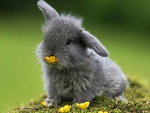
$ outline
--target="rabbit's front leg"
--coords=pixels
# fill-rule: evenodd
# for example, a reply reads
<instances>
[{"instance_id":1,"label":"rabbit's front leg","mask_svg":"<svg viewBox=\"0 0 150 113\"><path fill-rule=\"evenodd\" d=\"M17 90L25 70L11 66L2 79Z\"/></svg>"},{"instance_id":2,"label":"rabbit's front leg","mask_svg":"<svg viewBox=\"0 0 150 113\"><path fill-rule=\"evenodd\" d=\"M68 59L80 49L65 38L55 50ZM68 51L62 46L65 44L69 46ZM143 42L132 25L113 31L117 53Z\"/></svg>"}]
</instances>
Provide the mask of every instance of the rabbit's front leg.
<instances>
[{"instance_id":1,"label":"rabbit's front leg","mask_svg":"<svg viewBox=\"0 0 150 113\"><path fill-rule=\"evenodd\" d=\"M58 105L61 101L61 99L58 95L58 91L56 90L57 89L49 85L48 84L46 89L47 93L47 98L45 100L46 106L54 106L54 107Z\"/></svg>"},{"instance_id":2,"label":"rabbit's front leg","mask_svg":"<svg viewBox=\"0 0 150 113\"><path fill-rule=\"evenodd\" d=\"M87 101L91 101L94 97L95 96L92 89L87 89L89 90L81 90L81 93L80 91L78 92L79 91L75 92L75 96L74 96L72 104L74 105L74 104L78 103L82 103Z\"/></svg>"},{"instance_id":3,"label":"rabbit's front leg","mask_svg":"<svg viewBox=\"0 0 150 113\"><path fill-rule=\"evenodd\" d=\"M46 106L49 106L54 107L58 105L61 101L62 100L54 98L48 97L45 99Z\"/></svg>"}]
</instances>

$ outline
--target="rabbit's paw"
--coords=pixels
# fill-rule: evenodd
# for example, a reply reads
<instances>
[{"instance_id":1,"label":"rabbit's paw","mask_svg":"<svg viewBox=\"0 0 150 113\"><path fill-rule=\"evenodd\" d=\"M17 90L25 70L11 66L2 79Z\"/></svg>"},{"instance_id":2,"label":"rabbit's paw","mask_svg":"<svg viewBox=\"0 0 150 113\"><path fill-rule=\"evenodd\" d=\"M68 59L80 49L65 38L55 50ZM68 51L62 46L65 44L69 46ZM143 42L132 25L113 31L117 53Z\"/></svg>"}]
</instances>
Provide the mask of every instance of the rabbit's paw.
<instances>
[{"instance_id":1,"label":"rabbit's paw","mask_svg":"<svg viewBox=\"0 0 150 113\"><path fill-rule=\"evenodd\" d=\"M53 99L48 98L45 100L46 106L52 107L56 107L58 104L59 102L60 104L60 101Z\"/></svg>"},{"instance_id":2,"label":"rabbit's paw","mask_svg":"<svg viewBox=\"0 0 150 113\"><path fill-rule=\"evenodd\" d=\"M128 102L128 100L123 96L125 95L120 95L116 97L115 96L115 100L120 101Z\"/></svg>"}]
</instances>

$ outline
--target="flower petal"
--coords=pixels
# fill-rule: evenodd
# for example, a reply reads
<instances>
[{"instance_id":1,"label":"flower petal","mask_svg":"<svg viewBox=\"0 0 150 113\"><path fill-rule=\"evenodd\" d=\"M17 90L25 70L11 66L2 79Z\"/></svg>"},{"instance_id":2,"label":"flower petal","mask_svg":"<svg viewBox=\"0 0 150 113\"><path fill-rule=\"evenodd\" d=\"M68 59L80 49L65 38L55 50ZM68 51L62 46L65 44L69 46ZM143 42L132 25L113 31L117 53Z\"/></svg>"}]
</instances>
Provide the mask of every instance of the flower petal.
<instances>
[{"instance_id":1,"label":"flower petal","mask_svg":"<svg viewBox=\"0 0 150 113\"><path fill-rule=\"evenodd\" d=\"M64 108L60 108L58 111L58 112L63 113L64 113Z\"/></svg>"},{"instance_id":2,"label":"flower petal","mask_svg":"<svg viewBox=\"0 0 150 113\"><path fill-rule=\"evenodd\" d=\"M46 106L46 102L44 101L40 103L44 106Z\"/></svg>"},{"instance_id":3,"label":"flower petal","mask_svg":"<svg viewBox=\"0 0 150 113\"><path fill-rule=\"evenodd\" d=\"M46 55L45 60L46 62L51 63L55 63L59 60L54 56L47 57Z\"/></svg>"},{"instance_id":4,"label":"flower petal","mask_svg":"<svg viewBox=\"0 0 150 113\"><path fill-rule=\"evenodd\" d=\"M63 113L69 112L71 108L71 105L65 105L65 106L60 108L58 111L58 112Z\"/></svg>"},{"instance_id":5,"label":"flower petal","mask_svg":"<svg viewBox=\"0 0 150 113\"><path fill-rule=\"evenodd\" d=\"M102 112L105 113L109 113L106 111Z\"/></svg>"},{"instance_id":6,"label":"flower petal","mask_svg":"<svg viewBox=\"0 0 150 113\"><path fill-rule=\"evenodd\" d=\"M103 113L103 111L98 111L98 113Z\"/></svg>"},{"instance_id":7,"label":"flower petal","mask_svg":"<svg viewBox=\"0 0 150 113\"><path fill-rule=\"evenodd\" d=\"M86 102L84 103L79 103L81 104L77 103L76 102L76 106L80 108L80 109L84 109L88 108L88 107L90 103L91 102Z\"/></svg>"}]
</instances>

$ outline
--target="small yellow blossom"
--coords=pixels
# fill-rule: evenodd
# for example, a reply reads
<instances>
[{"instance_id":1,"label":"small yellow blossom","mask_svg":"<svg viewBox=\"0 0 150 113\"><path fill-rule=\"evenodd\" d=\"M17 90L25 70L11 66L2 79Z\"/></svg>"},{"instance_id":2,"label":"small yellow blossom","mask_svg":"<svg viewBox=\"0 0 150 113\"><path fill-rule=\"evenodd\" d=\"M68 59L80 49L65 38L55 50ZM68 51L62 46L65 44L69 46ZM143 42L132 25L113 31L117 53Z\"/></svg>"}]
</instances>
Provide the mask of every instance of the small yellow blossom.
<instances>
[{"instance_id":1,"label":"small yellow blossom","mask_svg":"<svg viewBox=\"0 0 150 113\"><path fill-rule=\"evenodd\" d=\"M98 111L98 113L103 113L103 111Z\"/></svg>"},{"instance_id":2,"label":"small yellow blossom","mask_svg":"<svg viewBox=\"0 0 150 113\"><path fill-rule=\"evenodd\" d=\"M109 113L106 111L102 112L105 113Z\"/></svg>"},{"instance_id":3,"label":"small yellow blossom","mask_svg":"<svg viewBox=\"0 0 150 113\"><path fill-rule=\"evenodd\" d=\"M109 113L106 111L102 112L104 111L98 111L98 113Z\"/></svg>"},{"instance_id":4,"label":"small yellow blossom","mask_svg":"<svg viewBox=\"0 0 150 113\"><path fill-rule=\"evenodd\" d=\"M44 101L40 103L44 106L46 106L46 102Z\"/></svg>"},{"instance_id":5,"label":"small yellow blossom","mask_svg":"<svg viewBox=\"0 0 150 113\"><path fill-rule=\"evenodd\" d=\"M52 65L56 63L58 60L55 56L51 56L49 57L45 57L45 61L50 64L50 67L52 67Z\"/></svg>"},{"instance_id":6,"label":"small yellow blossom","mask_svg":"<svg viewBox=\"0 0 150 113\"><path fill-rule=\"evenodd\" d=\"M63 113L69 112L71 108L71 105L65 105L65 106L60 108L58 111L58 112Z\"/></svg>"},{"instance_id":7,"label":"small yellow blossom","mask_svg":"<svg viewBox=\"0 0 150 113\"><path fill-rule=\"evenodd\" d=\"M86 102L84 103L79 103L81 104L77 103L76 102L76 106L80 108L81 109L85 109L89 106L90 102Z\"/></svg>"}]
</instances>

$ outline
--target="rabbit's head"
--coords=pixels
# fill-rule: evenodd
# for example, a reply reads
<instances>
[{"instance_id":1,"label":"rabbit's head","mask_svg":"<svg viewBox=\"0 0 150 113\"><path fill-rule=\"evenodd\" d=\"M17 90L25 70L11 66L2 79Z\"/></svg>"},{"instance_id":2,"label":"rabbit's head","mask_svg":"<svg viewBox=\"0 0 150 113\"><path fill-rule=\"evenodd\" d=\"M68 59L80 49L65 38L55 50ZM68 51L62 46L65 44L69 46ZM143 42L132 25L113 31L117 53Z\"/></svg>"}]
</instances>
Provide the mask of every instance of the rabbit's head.
<instances>
[{"instance_id":1,"label":"rabbit's head","mask_svg":"<svg viewBox=\"0 0 150 113\"><path fill-rule=\"evenodd\" d=\"M108 53L104 46L92 35L88 32L83 29L81 23L82 25L82 20L77 18L73 16L67 15L68 16L58 14L55 9L54 9L44 1L42 0L40 0L38 3L38 7L41 9L45 16L46 20L46 24L43 29L44 35L44 40L39 46L38 51L38 55L39 55L41 59L45 61L45 57L49 57L52 56L56 57L57 61L55 64L60 67L69 67L79 62L82 62L82 60L87 53L87 48L93 49L97 54L101 56L106 57L108 56Z\"/></svg>"}]
</instances>

